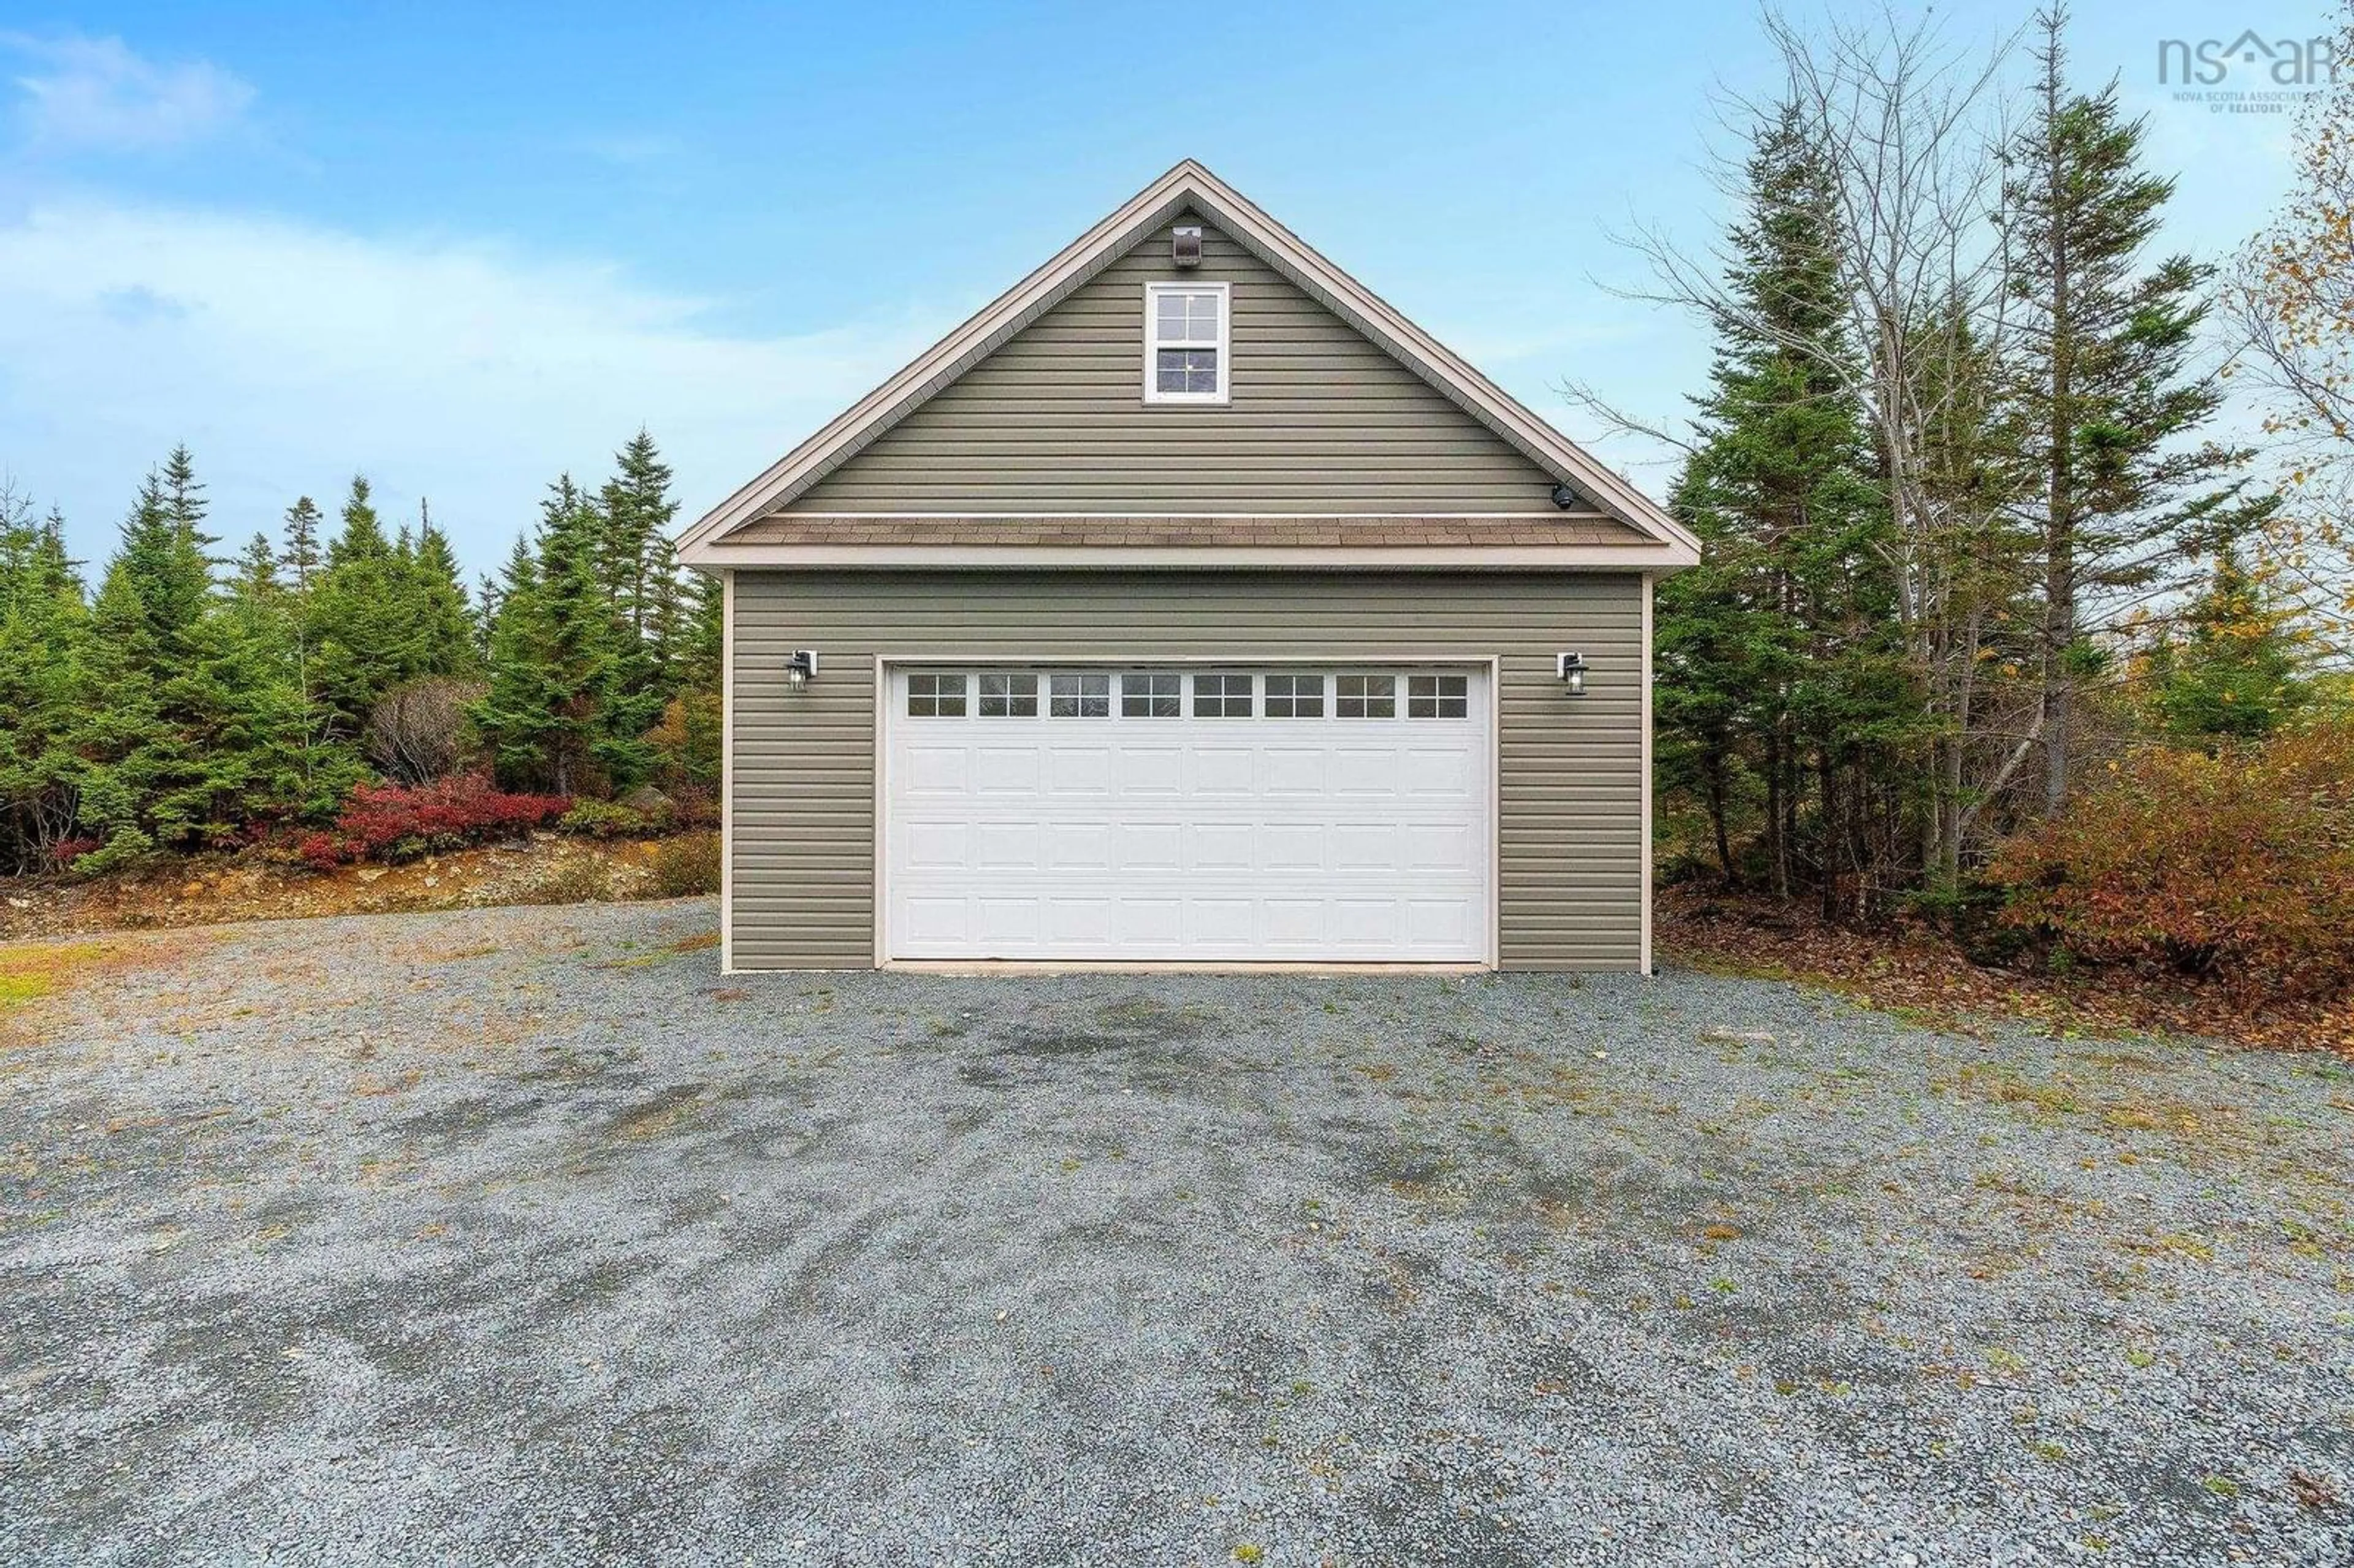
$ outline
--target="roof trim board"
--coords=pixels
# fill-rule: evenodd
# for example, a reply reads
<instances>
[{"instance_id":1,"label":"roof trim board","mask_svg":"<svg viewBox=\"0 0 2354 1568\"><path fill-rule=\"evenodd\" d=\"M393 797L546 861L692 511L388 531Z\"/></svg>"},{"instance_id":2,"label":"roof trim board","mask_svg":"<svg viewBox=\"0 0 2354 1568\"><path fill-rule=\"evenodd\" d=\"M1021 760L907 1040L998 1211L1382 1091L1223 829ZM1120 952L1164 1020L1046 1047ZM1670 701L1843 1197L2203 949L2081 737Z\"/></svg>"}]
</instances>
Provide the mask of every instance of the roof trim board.
<instances>
[{"instance_id":1,"label":"roof trim board","mask_svg":"<svg viewBox=\"0 0 2354 1568\"><path fill-rule=\"evenodd\" d=\"M1584 450L1203 166L1191 159L1180 163L705 515L679 538L680 555L689 564L702 564L727 533L804 492L1118 258L1143 233L1192 207L1536 463L1596 503L1606 513L1689 559L1697 559L1698 540L1655 502Z\"/></svg>"},{"instance_id":2,"label":"roof trim board","mask_svg":"<svg viewBox=\"0 0 2354 1568\"><path fill-rule=\"evenodd\" d=\"M1662 575L1690 564L1659 546L1502 545L1396 546L1141 546L732 545L705 546L693 566L706 572L749 567L983 570L1005 569L1271 570L1328 571L1363 569L1608 571Z\"/></svg>"}]
</instances>

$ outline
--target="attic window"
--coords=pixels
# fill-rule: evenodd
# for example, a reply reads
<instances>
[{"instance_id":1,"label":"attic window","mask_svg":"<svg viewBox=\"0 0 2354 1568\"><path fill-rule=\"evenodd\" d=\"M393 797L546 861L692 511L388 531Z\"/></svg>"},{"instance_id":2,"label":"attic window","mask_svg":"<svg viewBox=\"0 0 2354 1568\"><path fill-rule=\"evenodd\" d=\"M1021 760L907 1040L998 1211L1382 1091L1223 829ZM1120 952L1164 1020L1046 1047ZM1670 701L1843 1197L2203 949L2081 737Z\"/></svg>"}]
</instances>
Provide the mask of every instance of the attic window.
<instances>
[{"instance_id":1,"label":"attic window","mask_svg":"<svg viewBox=\"0 0 2354 1568\"><path fill-rule=\"evenodd\" d=\"M1145 307L1144 398L1147 403L1225 403L1228 399L1228 287L1225 283L1147 283Z\"/></svg>"}]
</instances>

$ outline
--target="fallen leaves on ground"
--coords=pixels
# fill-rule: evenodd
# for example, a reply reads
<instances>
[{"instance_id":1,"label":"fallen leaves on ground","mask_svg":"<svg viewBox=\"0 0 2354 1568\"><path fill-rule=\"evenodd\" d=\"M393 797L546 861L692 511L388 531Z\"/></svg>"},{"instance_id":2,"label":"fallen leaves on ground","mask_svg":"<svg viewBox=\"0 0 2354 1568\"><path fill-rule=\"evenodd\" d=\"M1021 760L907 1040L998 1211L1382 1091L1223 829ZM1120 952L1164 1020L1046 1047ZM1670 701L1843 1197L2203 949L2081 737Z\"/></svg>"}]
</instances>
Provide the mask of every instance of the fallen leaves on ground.
<instances>
[{"instance_id":1,"label":"fallen leaves on ground","mask_svg":"<svg viewBox=\"0 0 2354 1568\"><path fill-rule=\"evenodd\" d=\"M1758 898L1668 888L1659 895L1656 910L1659 942L1667 957L1702 969L1819 984L1870 1006L1945 1028L1968 1030L1973 1017L2025 1020L2059 1033L2108 1034L2134 1032L2206 1035L2249 1046L2354 1054L2354 998L2253 1008L2221 988L2126 971L2098 971L2062 977L1979 966L1949 939L1915 926L1870 933L1829 925L1801 906Z\"/></svg>"},{"instance_id":2,"label":"fallen leaves on ground","mask_svg":"<svg viewBox=\"0 0 2354 1568\"><path fill-rule=\"evenodd\" d=\"M253 920L425 911L499 906L612 901L657 896L657 860L666 841L598 840L542 833L513 843L439 853L395 865L358 864L324 871L267 860L253 853L162 856L145 867L89 882L52 877L0 880L0 940Z\"/></svg>"}]
</instances>

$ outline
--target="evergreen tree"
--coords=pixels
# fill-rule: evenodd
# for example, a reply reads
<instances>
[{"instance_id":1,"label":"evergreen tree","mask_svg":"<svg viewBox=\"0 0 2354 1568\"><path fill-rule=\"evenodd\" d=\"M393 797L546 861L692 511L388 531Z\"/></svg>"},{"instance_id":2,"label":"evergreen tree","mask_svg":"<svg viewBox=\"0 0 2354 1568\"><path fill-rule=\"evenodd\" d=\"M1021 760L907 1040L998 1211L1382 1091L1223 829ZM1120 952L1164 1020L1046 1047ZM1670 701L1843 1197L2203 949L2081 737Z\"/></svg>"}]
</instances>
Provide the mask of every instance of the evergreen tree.
<instances>
[{"instance_id":1,"label":"evergreen tree","mask_svg":"<svg viewBox=\"0 0 2354 1568\"><path fill-rule=\"evenodd\" d=\"M84 726L85 673L90 630L84 587L63 545L63 521L54 514L37 524L16 496L0 491L0 863L17 874L39 869L73 832L78 819L83 763L77 750Z\"/></svg>"},{"instance_id":2,"label":"evergreen tree","mask_svg":"<svg viewBox=\"0 0 2354 1568\"><path fill-rule=\"evenodd\" d=\"M472 621L477 663L487 669L490 660L490 640L503 604L502 578L482 573L477 577Z\"/></svg>"},{"instance_id":3,"label":"evergreen tree","mask_svg":"<svg viewBox=\"0 0 2354 1568\"><path fill-rule=\"evenodd\" d=\"M624 789L647 777L654 758L644 736L660 713L655 694L630 689L636 638L609 592L607 534L601 511L567 476L549 488L528 577L511 561L492 639L490 690L472 711L475 725L493 747L503 779L572 794Z\"/></svg>"},{"instance_id":4,"label":"evergreen tree","mask_svg":"<svg viewBox=\"0 0 2354 1568\"><path fill-rule=\"evenodd\" d=\"M2158 230L2175 182L2143 168L2144 122L2122 117L2115 80L2095 95L2071 92L2064 66L2064 9L2043 11L2031 117L2013 141L2003 220L2013 260L2023 369L2017 393L2038 478L2031 512L2042 533L2039 703L2045 810L2057 811L2068 792L2077 688L2099 665L2098 639L2123 609L2172 587L2187 546L2217 543L2263 513L2235 508L2236 487L2209 489L2245 457L2217 446L2183 444L2218 408L2221 388L2193 373L2190 358L2212 268L2177 255L2141 270L2141 256Z\"/></svg>"},{"instance_id":5,"label":"evergreen tree","mask_svg":"<svg viewBox=\"0 0 2354 1568\"><path fill-rule=\"evenodd\" d=\"M92 637L83 668L83 716L77 749L82 757L80 815L119 851L184 840L209 818L190 803L211 799L206 783L210 765L185 705L195 695L188 683L209 652L204 627L213 598L211 536L202 532L207 505L186 448L179 447L143 482L92 608Z\"/></svg>"},{"instance_id":6,"label":"evergreen tree","mask_svg":"<svg viewBox=\"0 0 2354 1568\"><path fill-rule=\"evenodd\" d=\"M2149 675L2160 726L2173 738L2206 747L2226 738L2262 739L2306 702L2307 692L2294 612L2278 603L2269 586L2244 567L2234 549L2219 551L2209 581L2183 615L2183 636L2161 639L2151 655Z\"/></svg>"},{"instance_id":7,"label":"evergreen tree","mask_svg":"<svg viewBox=\"0 0 2354 1568\"><path fill-rule=\"evenodd\" d=\"M668 492L672 476L650 434L642 429L616 455L616 472L601 488L595 507L601 531L599 544L599 571L615 616L626 632L619 646L615 687L620 709L610 715L610 727L618 736L635 726L639 734L654 724L675 684L682 617L677 564L670 533L678 506Z\"/></svg>"},{"instance_id":8,"label":"evergreen tree","mask_svg":"<svg viewBox=\"0 0 2354 1568\"><path fill-rule=\"evenodd\" d=\"M280 556L291 588L298 597L307 598L313 587L322 563L318 540L322 515L312 497L301 495L285 514L282 528L285 542Z\"/></svg>"},{"instance_id":9,"label":"evergreen tree","mask_svg":"<svg viewBox=\"0 0 2354 1568\"><path fill-rule=\"evenodd\" d=\"M409 568L412 584L409 596L422 649L421 674L466 677L478 673L477 631L458 562L446 536L433 523L421 502L419 525Z\"/></svg>"},{"instance_id":10,"label":"evergreen tree","mask_svg":"<svg viewBox=\"0 0 2354 1568\"><path fill-rule=\"evenodd\" d=\"M282 820L327 803L316 796L305 696L299 676L292 610L281 592L268 539L258 535L242 556L228 590L194 630L188 661L165 680L159 697L172 736L157 756L177 765L154 778L158 790L145 810L158 839L197 837L210 843L235 842L256 823Z\"/></svg>"},{"instance_id":11,"label":"evergreen tree","mask_svg":"<svg viewBox=\"0 0 2354 1568\"><path fill-rule=\"evenodd\" d=\"M159 489L162 503L172 524L209 565L208 548L219 541L202 531L209 507L203 484L196 480L192 455L185 443L176 445L167 457L160 476Z\"/></svg>"},{"instance_id":12,"label":"evergreen tree","mask_svg":"<svg viewBox=\"0 0 2354 1568\"><path fill-rule=\"evenodd\" d=\"M650 434L642 429L616 455L616 472L600 490L598 505L603 533L599 546L601 574L618 615L642 642L653 640L656 609L665 577L674 576L674 564L666 570L668 536L678 505L668 493L673 476Z\"/></svg>"},{"instance_id":13,"label":"evergreen tree","mask_svg":"<svg viewBox=\"0 0 2354 1568\"><path fill-rule=\"evenodd\" d=\"M674 694L683 683L692 632L689 591L677 563L674 544L666 529L652 535L647 549L648 566L644 591L644 640L650 669L651 687L656 694Z\"/></svg>"},{"instance_id":14,"label":"evergreen tree","mask_svg":"<svg viewBox=\"0 0 2354 1568\"><path fill-rule=\"evenodd\" d=\"M175 475L171 492L156 473L149 474L121 529L121 544L107 573L114 592L117 630L135 639L136 652L150 675L164 668L186 651L186 639L204 612L211 592L211 565L204 551L208 541L196 527L202 514L201 489L184 470ZM186 459L185 449L175 449L174 459Z\"/></svg>"},{"instance_id":15,"label":"evergreen tree","mask_svg":"<svg viewBox=\"0 0 2354 1568\"><path fill-rule=\"evenodd\" d=\"M267 535L258 531L237 558L231 582L231 593L241 601L268 602L277 609L281 588L278 575L278 558Z\"/></svg>"},{"instance_id":16,"label":"evergreen tree","mask_svg":"<svg viewBox=\"0 0 2354 1568\"><path fill-rule=\"evenodd\" d=\"M287 509L281 526L285 543L278 559L284 574L281 590L288 599L286 621L296 687L301 698L304 794L313 811L323 810L357 764L349 747L337 747L332 732L335 716L325 705L317 683L317 590L325 567L318 540L322 516L313 500L304 494Z\"/></svg>"},{"instance_id":17,"label":"evergreen tree","mask_svg":"<svg viewBox=\"0 0 2354 1568\"><path fill-rule=\"evenodd\" d=\"M310 620L312 680L332 739L350 739L360 735L376 701L389 689L425 672L429 659L411 567L403 565L398 549L386 536L365 477L355 477L341 515L341 524L312 594Z\"/></svg>"},{"instance_id":18,"label":"evergreen tree","mask_svg":"<svg viewBox=\"0 0 2354 1568\"><path fill-rule=\"evenodd\" d=\"M1918 691L1907 677L1886 567L1888 516L1872 475L1873 454L1860 408L1829 367L1843 351L1829 178L1797 115L1787 111L1760 129L1750 166L1746 220L1734 230L1730 284L1745 311L1723 322L1710 393L1700 403L1699 439L1674 500L1705 544L1703 567L1662 585L1658 609L1660 670L1658 713L1668 758L1690 768L1709 803L1722 870L1735 873L1725 821L1741 768L1761 785L1766 874L1777 894L1810 879L1832 907L1863 860L1847 823L1862 814L1865 752L1896 732L1898 717L1919 707Z\"/></svg>"},{"instance_id":19,"label":"evergreen tree","mask_svg":"<svg viewBox=\"0 0 2354 1568\"><path fill-rule=\"evenodd\" d=\"M493 605L487 620L486 656L489 681L483 695L470 710L470 717L489 747L497 779L512 787L555 788L560 723L557 706L563 695L550 655L551 642L537 558L527 537L519 534L494 595L485 591L485 599Z\"/></svg>"},{"instance_id":20,"label":"evergreen tree","mask_svg":"<svg viewBox=\"0 0 2354 1568\"><path fill-rule=\"evenodd\" d=\"M682 630L677 640L678 651L672 664L681 685L716 694L721 687L721 662L724 656L725 581L718 574L691 573L683 590Z\"/></svg>"}]
</instances>

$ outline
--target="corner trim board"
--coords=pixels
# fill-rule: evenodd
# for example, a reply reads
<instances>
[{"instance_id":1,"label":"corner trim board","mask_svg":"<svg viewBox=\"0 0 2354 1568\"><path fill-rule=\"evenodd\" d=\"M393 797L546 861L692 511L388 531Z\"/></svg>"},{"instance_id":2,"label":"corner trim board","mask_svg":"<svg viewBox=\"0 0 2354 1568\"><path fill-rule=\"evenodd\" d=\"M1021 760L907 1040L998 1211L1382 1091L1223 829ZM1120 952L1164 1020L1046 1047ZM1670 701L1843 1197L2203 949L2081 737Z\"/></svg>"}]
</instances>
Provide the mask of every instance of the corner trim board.
<instances>
[{"instance_id":1,"label":"corner trim board","mask_svg":"<svg viewBox=\"0 0 2354 1568\"><path fill-rule=\"evenodd\" d=\"M736 631L736 587L732 569L719 571L723 625L721 658L722 734L719 910L720 921L720 969L723 974L736 974L733 959L733 850L735 799Z\"/></svg>"},{"instance_id":2,"label":"corner trim board","mask_svg":"<svg viewBox=\"0 0 2354 1568\"><path fill-rule=\"evenodd\" d=\"M1638 783L1640 808L1640 913L1639 952L1640 972L1647 976L1654 974L1653 945L1654 897L1653 851L1653 623L1654 576L1647 572L1641 579L1640 642L1640 777Z\"/></svg>"}]
</instances>

